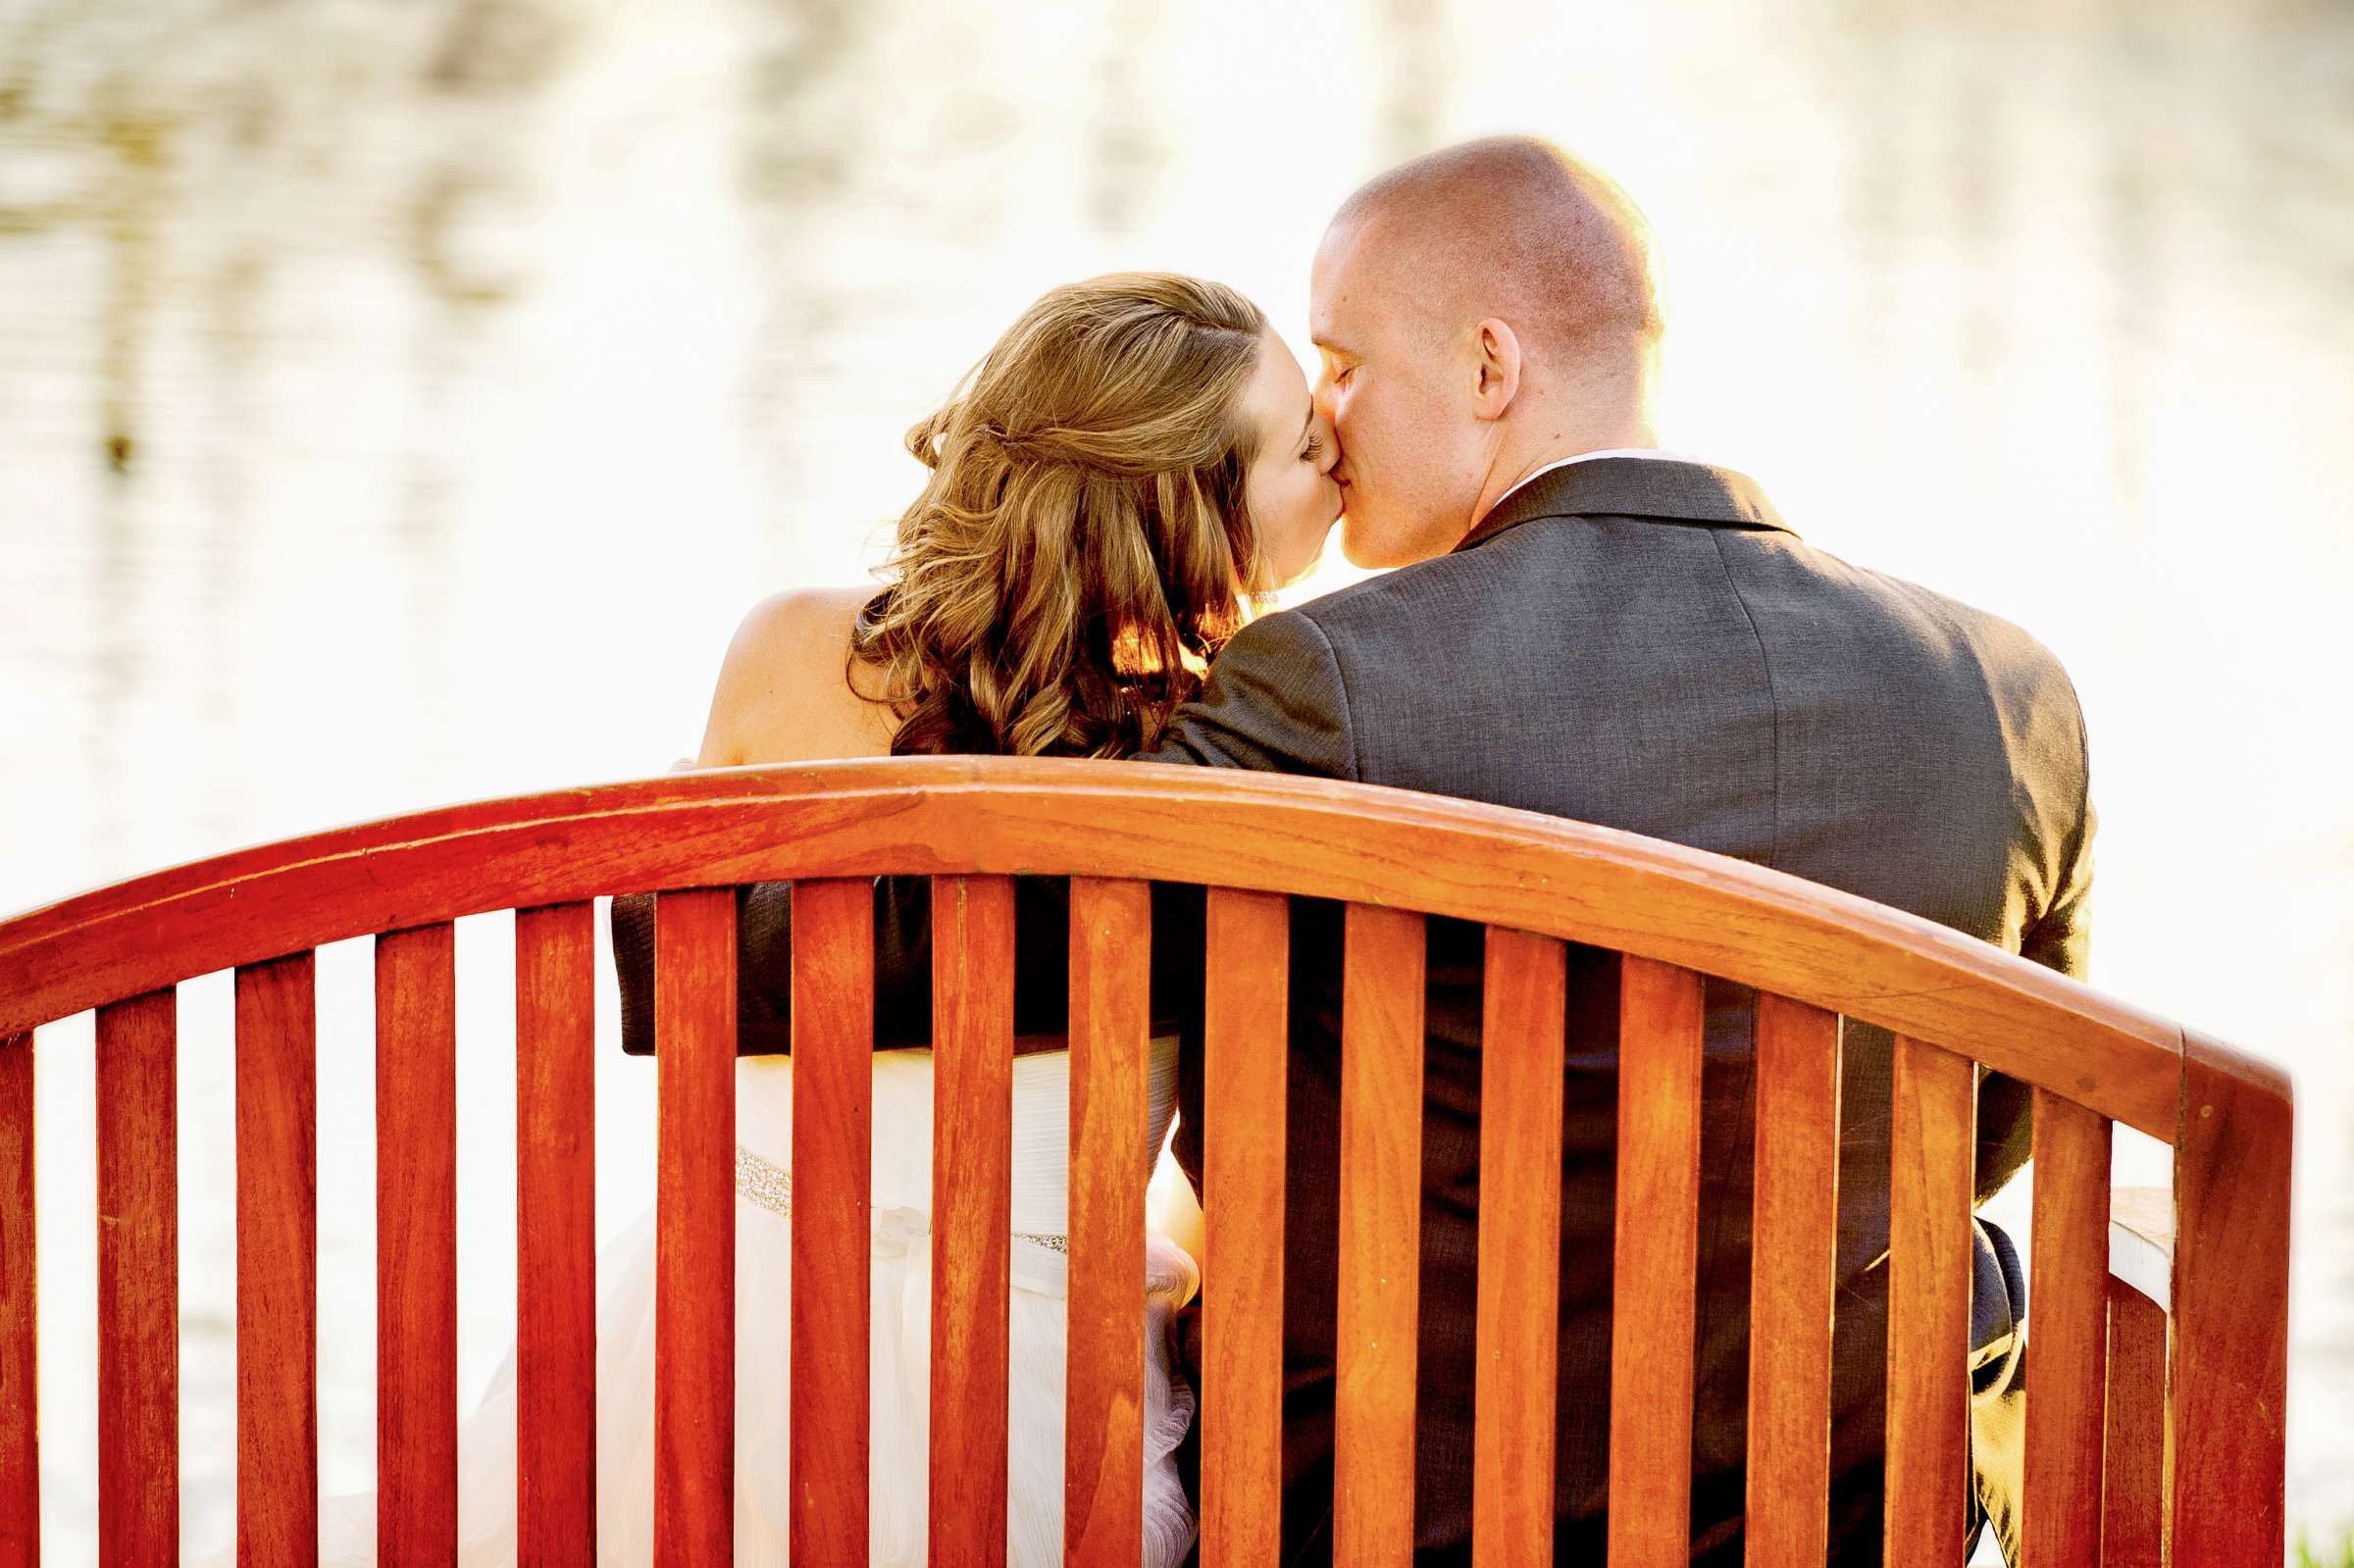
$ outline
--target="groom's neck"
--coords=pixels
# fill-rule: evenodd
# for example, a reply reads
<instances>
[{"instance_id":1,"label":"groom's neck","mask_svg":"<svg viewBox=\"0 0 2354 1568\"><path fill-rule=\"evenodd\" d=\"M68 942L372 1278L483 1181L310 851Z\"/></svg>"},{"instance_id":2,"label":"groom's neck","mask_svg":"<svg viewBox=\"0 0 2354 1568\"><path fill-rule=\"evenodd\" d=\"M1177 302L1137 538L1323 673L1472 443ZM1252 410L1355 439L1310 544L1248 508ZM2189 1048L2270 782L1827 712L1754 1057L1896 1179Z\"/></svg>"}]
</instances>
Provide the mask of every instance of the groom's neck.
<instances>
[{"instance_id":1,"label":"groom's neck","mask_svg":"<svg viewBox=\"0 0 2354 1568\"><path fill-rule=\"evenodd\" d=\"M1628 343L1555 363L1550 372L1523 379L1510 410L1499 423L1497 448L1467 528L1476 528L1500 500L1525 480L1551 464L1595 451L1659 447L1656 396L1662 367L1658 343Z\"/></svg>"},{"instance_id":2,"label":"groom's neck","mask_svg":"<svg viewBox=\"0 0 2354 1568\"><path fill-rule=\"evenodd\" d=\"M1479 494L1469 527L1476 528L1503 498L1541 470L1564 460L1597 451L1656 449L1660 445L1655 423L1645 414L1629 413L1620 418L1564 428L1566 422L1550 422L1540 437L1513 450L1500 453Z\"/></svg>"}]
</instances>

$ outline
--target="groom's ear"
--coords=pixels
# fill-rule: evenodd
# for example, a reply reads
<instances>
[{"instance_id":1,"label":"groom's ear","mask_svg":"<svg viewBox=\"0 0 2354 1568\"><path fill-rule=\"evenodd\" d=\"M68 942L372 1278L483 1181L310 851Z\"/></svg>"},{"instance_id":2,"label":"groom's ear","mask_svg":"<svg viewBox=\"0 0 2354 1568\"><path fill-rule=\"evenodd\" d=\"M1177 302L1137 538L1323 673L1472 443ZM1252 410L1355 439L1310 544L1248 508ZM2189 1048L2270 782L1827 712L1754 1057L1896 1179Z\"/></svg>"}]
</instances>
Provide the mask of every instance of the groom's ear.
<instances>
[{"instance_id":1,"label":"groom's ear","mask_svg":"<svg viewBox=\"0 0 2354 1568\"><path fill-rule=\"evenodd\" d=\"M1515 331L1503 320L1491 318L1480 321L1475 329L1475 416L1483 420L1499 420L1510 408L1516 394L1522 367L1521 350Z\"/></svg>"}]
</instances>

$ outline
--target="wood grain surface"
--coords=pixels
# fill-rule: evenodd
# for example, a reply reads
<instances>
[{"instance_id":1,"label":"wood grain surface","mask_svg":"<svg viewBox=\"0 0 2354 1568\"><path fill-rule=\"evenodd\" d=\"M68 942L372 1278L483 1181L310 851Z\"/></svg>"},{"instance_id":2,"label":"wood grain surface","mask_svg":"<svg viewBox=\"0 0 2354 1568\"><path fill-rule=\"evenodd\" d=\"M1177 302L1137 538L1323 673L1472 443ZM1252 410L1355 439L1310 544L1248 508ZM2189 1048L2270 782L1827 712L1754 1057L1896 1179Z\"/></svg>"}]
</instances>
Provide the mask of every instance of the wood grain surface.
<instances>
[{"instance_id":1,"label":"wood grain surface","mask_svg":"<svg viewBox=\"0 0 2354 1568\"><path fill-rule=\"evenodd\" d=\"M2284 1458L2292 1111L2286 1078L2194 1033L2187 1034L2182 1120L2175 1168L2176 1236L2172 1286L2173 1342L2170 1387L2175 1432L2190 1435L2173 1448L2171 1560L2176 1563L2271 1563L2284 1559Z\"/></svg>"},{"instance_id":2,"label":"wood grain surface","mask_svg":"<svg viewBox=\"0 0 2354 1568\"><path fill-rule=\"evenodd\" d=\"M526 908L516 911L517 1180L517 1487L518 1559L521 1568L556 1568L592 1559L596 1534L594 962L593 908L587 901Z\"/></svg>"},{"instance_id":3,"label":"wood grain surface","mask_svg":"<svg viewBox=\"0 0 2354 1568\"><path fill-rule=\"evenodd\" d=\"M1629 956L1622 962L1609 1473L1609 1556L1613 1568L1684 1563L1690 1548L1690 1465L1694 1380L1695 1309L1702 1073L1703 981L1697 973Z\"/></svg>"},{"instance_id":4,"label":"wood grain surface","mask_svg":"<svg viewBox=\"0 0 2354 1568\"><path fill-rule=\"evenodd\" d=\"M1362 1564L1406 1564L1412 1553L1426 955L1424 919L1418 915L1354 903L1346 911L1341 1079L1339 1261L1334 1439L1335 1560Z\"/></svg>"},{"instance_id":5,"label":"wood grain surface","mask_svg":"<svg viewBox=\"0 0 2354 1568\"><path fill-rule=\"evenodd\" d=\"M1475 1340L1472 1558L1477 1568L1508 1568L1548 1558L1555 1530L1556 1419L1565 1014L1565 949L1559 940L1490 926L1486 934L1480 1101L1480 1185Z\"/></svg>"},{"instance_id":6,"label":"wood grain surface","mask_svg":"<svg viewBox=\"0 0 2354 1568\"><path fill-rule=\"evenodd\" d=\"M937 1568L1004 1568L1007 1513L1007 1389L1014 902L1009 879L944 877L933 882L935 1097L933 1178L930 1470L930 1561Z\"/></svg>"},{"instance_id":7,"label":"wood grain surface","mask_svg":"<svg viewBox=\"0 0 2354 1568\"><path fill-rule=\"evenodd\" d=\"M1206 892L1206 957L1203 1087L1203 1357L1201 1395L1203 1456L1201 1552L1203 1568L1243 1568L1272 1561L1279 1550L1288 1051L1288 900L1277 894L1213 887Z\"/></svg>"},{"instance_id":8,"label":"wood grain surface","mask_svg":"<svg viewBox=\"0 0 2354 1568\"><path fill-rule=\"evenodd\" d=\"M310 1561L318 1542L315 962L308 951L239 968L235 974L235 1305L237 1410L237 1550L241 1564Z\"/></svg>"},{"instance_id":9,"label":"wood grain surface","mask_svg":"<svg viewBox=\"0 0 2354 1568\"><path fill-rule=\"evenodd\" d=\"M1959 1563L1963 1560L1968 1509L1968 1367L1971 1299L1975 1078L1970 1060L1900 1036L1894 1049L1891 1125L1892 1166L1889 1270L1888 1404L1884 1552L1889 1562Z\"/></svg>"},{"instance_id":10,"label":"wood grain surface","mask_svg":"<svg viewBox=\"0 0 2354 1568\"><path fill-rule=\"evenodd\" d=\"M1146 1321L1139 1302L1146 1267L1144 1231L1149 1121L1151 890L1148 883L1075 878L1070 885L1070 1117L1068 1327L1064 1513L1065 1562L1079 1568L1128 1568L1142 1557L1143 1421Z\"/></svg>"},{"instance_id":11,"label":"wood grain surface","mask_svg":"<svg viewBox=\"0 0 2354 1568\"><path fill-rule=\"evenodd\" d=\"M1828 1550L1830 1391L1837 1230L1837 1189L1841 1080L1841 1030L1837 1015L1785 998L1766 994L1759 1001L1757 1032L1746 1543L1748 1568L1819 1568Z\"/></svg>"},{"instance_id":12,"label":"wood grain surface","mask_svg":"<svg viewBox=\"0 0 2354 1568\"><path fill-rule=\"evenodd\" d=\"M37 1306L35 1238L35 1036L26 1032L0 1037L0 1568L40 1568L39 1506Z\"/></svg>"},{"instance_id":13,"label":"wood grain surface","mask_svg":"<svg viewBox=\"0 0 2354 1568\"><path fill-rule=\"evenodd\" d=\"M177 995L166 989L97 1010L95 1078L98 1241L98 1412L99 1559L108 1568L164 1568L179 1561L179 1512L177 1127Z\"/></svg>"},{"instance_id":14,"label":"wood grain surface","mask_svg":"<svg viewBox=\"0 0 2354 1568\"><path fill-rule=\"evenodd\" d=\"M383 934L376 941L378 1303L378 1537L380 1556L398 1562L449 1560L457 1548L456 1361L456 1051L453 926L445 923Z\"/></svg>"},{"instance_id":15,"label":"wood grain surface","mask_svg":"<svg viewBox=\"0 0 2354 1568\"><path fill-rule=\"evenodd\" d=\"M793 1311L791 1326L791 1548L793 1560L859 1567L869 1558L871 1245L870 1233L874 957L872 886L864 878L797 883L793 889L793 1210L791 1220Z\"/></svg>"},{"instance_id":16,"label":"wood grain surface","mask_svg":"<svg viewBox=\"0 0 2354 1568\"><path fill-rule=\"evenodd\" d=\"M2033 1345L2031 1396L2026 1400L2021 1543L2027 1568L2055 1568L2099 1561L2102 1518L2102 1463L2109 1267L2111 1127L2105 1119L2058 1094L2039 1089L2033 1093L2031 1259Z\"/></svg>"},{"instance_id":17,"label":"wood grain surface","mask_svg":"<svg viewBox=\"0 0 2354 1568\"><path fill-rule=\"evenodd\" d=\"M2113 1278L2108 1287L2108 1347L2105 1395L2101 1557L2104 1568L2164 1568L2166 1528L2165 1478L2169 1401L2167 1396L2168 1324L2165 1309Z\"/></svg>"},{"instance_id":18,"label":"wood grain surface","mask_svg":"<svg viewBox=\"0 0 2354 1568\"><path fill-rule=\"evenodd\" d=\"M656 902L654 993L657 1089L654 1559L720 1568L733 1561L734 1481L736 905L732 888L662 891Z\"/></svg>"}]
</instances>

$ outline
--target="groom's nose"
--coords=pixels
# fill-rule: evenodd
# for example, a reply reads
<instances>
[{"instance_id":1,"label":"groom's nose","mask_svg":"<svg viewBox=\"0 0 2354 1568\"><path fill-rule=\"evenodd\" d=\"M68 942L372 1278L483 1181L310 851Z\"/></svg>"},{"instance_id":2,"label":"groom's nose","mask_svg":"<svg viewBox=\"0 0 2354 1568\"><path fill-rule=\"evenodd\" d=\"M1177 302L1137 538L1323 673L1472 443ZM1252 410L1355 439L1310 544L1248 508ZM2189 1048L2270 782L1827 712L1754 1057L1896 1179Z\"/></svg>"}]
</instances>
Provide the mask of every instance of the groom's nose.
<instances>
[{"instance_id":1,"label":"groom's nose","mask_svg":"<svg viewBox=\"0 0 2354 1568\"><path fill-rule=\"evenodd\" d=\"M1338 429L1335 411L1336 391L1329 370L1319 371L1317 379L1311 389L1311 403L1317 415L1328 425Z\"/></svg>"}]
</instances>

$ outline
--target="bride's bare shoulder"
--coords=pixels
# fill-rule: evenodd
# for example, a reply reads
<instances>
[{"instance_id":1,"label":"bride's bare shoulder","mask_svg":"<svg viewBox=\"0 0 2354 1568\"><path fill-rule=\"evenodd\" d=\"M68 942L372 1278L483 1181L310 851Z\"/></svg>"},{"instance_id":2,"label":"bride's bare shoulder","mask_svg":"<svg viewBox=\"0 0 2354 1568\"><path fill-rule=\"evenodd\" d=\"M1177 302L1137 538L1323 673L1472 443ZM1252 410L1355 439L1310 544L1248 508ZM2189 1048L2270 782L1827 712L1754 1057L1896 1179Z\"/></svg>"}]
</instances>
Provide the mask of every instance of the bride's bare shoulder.
<instances>
[{"instance_id":1,"label":"bride's bare shoulder","mask_svg":"<svg viewBox=\"0 0 2354 1568\"><path fill-rule=\"evenodd\" d=\"M871 584L789 589L760 599L744 616L730 643L718 680L698 763L706 767L877 754L888 750L892 725L889 710L855 695L845 680L850 634L858 610L876 591Z\"/></svg>"},{"instance_id":2,"label":"bride's bare shoulder","mask_svg":"<svg viewBox=\"0 0 2354 1568\"><path fill-rule=\"evenodd\" d=\"M814 654L826 648L846 652L849 632L860 607L875 595L873 585L842 584L789 589L770 594L752 605L739 625L728 654L730 663L745 658L759 660Z\"/></svg>"}]
</instances>

